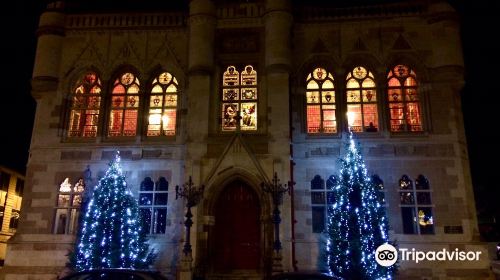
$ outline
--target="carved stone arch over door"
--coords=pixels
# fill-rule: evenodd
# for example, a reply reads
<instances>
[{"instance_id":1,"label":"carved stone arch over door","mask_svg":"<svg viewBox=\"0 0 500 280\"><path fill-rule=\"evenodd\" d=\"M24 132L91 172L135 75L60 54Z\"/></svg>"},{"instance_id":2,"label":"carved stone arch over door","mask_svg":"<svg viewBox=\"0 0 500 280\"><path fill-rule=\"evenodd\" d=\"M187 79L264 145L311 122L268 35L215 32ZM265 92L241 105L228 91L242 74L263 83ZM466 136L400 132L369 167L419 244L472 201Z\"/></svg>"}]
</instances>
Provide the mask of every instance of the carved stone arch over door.
<instances>
[{"instance_id":1,"label":"carved stone arch over door","mask_svg":"<svg viewBox=\"0 0 500 280\"><path fill-rule=\"evenodd\" d=\"M208 189L207 195L203 207L205 240L198 240L196 269L199 274L211 275L242 274L263 277L270 271L272 251L272 231L270 202L266 194L261 191L257 181L242 174L234 174L230 175L226 174L225 179L216 180Z\"/></svg>"}]
</instances>

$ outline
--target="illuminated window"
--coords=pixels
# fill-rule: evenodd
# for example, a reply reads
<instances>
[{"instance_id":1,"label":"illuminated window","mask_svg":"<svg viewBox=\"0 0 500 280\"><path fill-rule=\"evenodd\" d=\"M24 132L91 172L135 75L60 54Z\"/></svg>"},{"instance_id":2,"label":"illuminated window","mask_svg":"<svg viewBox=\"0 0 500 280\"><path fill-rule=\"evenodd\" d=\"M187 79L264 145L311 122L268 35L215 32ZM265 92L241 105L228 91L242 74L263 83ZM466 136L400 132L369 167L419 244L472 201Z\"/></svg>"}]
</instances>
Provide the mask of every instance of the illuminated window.
<instances>
[{"instance_id":1,"label":"illuminated window","mask_svg":"<svg viewBox=\"0 0 500 280\"><path fill-rule=\"evenodd\" d=\"M325 183L321 176L316 175L311 182L311 195L312 217L312 229L313 233L321 233L325 229L326 219L326 213L328 206L334 204L334 194L333 189L337 184L337 180L335 176L330 176L326 183L326 190L325 187Z\"/></svg>"},{"instance_id":2,"label":"illuminated window","mask_svg":"<svg viewBox=\"0 0 500 280\"><path fill-rule=\"evenodd\" d=\"M399 187L400 205L402 214L403 230L404 234L434 234L434 222L430 188L428 180L423 175L419 175L415 181L415 186L406 174L399 181Z\"/></svg>"},{"instance_id":3,"label":"illuminated window","mask_svg":"<svg viewBox=\"0 0 500 280\"><path fill-rule=\"evenodd\" d=\"M355 132L375 132L379 130L376 90L376 86L373 74L364 67L358 66L348 73L346 80L346 87L347 109L348 114L353 118L350 129Z\"/></svg>"},{"instance_id":4,"label":"illuminated window","mask_svg":"<svg viewBox=\"0 0 500 280\"><path fill-rule=\"evenodd\" d=\"M139 81L135 75L129 72L119 75L121 76L115 80L112 91L111 108L108 129L108 136L135 136L137 132L138 114L140 95L140 85Z\"/></svg>"},{"instance_id":5,"label":"illuminated window","mask_svg":"<svg viewBox=\"0 0 500 280\"><path fill-rule=\"evenodd\" d=\"M163 234L166 232L167 220L168 186L168 182L165 177L160 177L157 182L153 182L150 177L146 177L142 182L140 186L139 199L139 209L143 226L148 234Z\"/></svg>"},{"instance_id":6,"label":"illuminated window","mask_svg":"<svg viewBox=\"0 0 500 280\"><path fill-rule=\"evenodd\" d=\"M101 100L101 81L95 72L87 72L77 82L73 89L71 96L71 106L69 120L68 137L96 137L99 119Z\"/></svg>"},{"instance_id":7,"label":"illuminated window","mask_svg":"<svg viewBox=\"0 0 500 280\"><path fill-rule=\"evenodd\" d=\"M76 182L74 186L71 184L69 178L67 178L60 184L55 212L54 229L54 234L75 234L77 230L81 204L83 199L83 193L85 189L85 185L83 179L81 178Z\"/></svg>"},{"instance_id":8,"label":"illuminated window","mask_svg":"<svg viewBox=\"0 0 500 280\"><path fill-rule=\"evenodd\" d=\"M243 69L239 69L235 66L228 66L222 77L223 83L222 81L221 123L222 131L235 131L239 123L240 129L248 131L257 130L257 103L258 99L257 86L257 73L252 65L246 65Z\"/></svg>"},{"instance_id":9,"label":"illuminated window","mask_svg":"<svg viewBox=\"0 0 500 280\"><path fill-rule=\"evenodd\" d=\"M420 102L418 91L417 77L414 71L405 65L397 65L388 73L388 96L390 120L390 128L392 132L398 132L407 131L414 132L423 130L421 117Z\"/></svg>"},{"instance_id":10,"label":"illuminated window","mask_svg":"<svg viewBox=\"0 0 500 280\"><path fill-rule=\"evenodd\" d=\"M176 118L178 82L169 72L163 72L153 79L149 105L149 110L148 119L147 136L173 136L176 132Z\"/></svg>"},{"instance_id":11,"label":"illuminated window","mask_svg":"<svg viewBox=\"0 0 500 280\"><path fill-rule=\"evenodd\" d=\"M321 68L316 68L308 76L306 80L307 88L306 94L307 128L307 133L311 134L322 133L337 133L336 107L335 100L334 80L332 74Z\"/></svg>"}]
</instances>

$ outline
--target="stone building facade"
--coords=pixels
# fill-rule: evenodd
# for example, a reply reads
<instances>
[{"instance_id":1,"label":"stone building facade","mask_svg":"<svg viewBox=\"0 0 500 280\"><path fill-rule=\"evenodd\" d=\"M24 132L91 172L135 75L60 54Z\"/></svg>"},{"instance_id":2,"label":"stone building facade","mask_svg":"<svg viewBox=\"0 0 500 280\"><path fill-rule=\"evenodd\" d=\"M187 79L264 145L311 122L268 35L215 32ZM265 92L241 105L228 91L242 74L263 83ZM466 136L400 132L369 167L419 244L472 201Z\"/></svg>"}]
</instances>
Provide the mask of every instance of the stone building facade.
<instances>
[{"instance_id":1,"label":"stone building facade","mask_svg":"<svg viewBox=\"0 0 500 280\"><path fill-rule=\"evenodd\" d=\"M24 186L24 176L10 169L0 166L0 263L3 265L6 253L7 242L16 232L19 222Z\"/></svg>"},{"instance_id":2,"label":"stone building facade","mask_svg":"<svg viewBox=\"0 0 500 280\"><path fill-rule=\"evenodd\" d=\"M150 240L159 253L155 267L174 278L189 269L182 255L184 207L182 200L176 200L175 186L184 184L191 175L195 184L206 186L203 200L193 209L194 223L190 240L193 246L192 275L213 279L238 274L240 278L263 278L280 264L283 270L316 270L320 265L320 233L324 226L325 210L331 202L330 188L346 138L348 111L354 118L352 128L363 149L368 169L384 192L391 230L390 237L401 247L427 251L446 249L484 252L478 262L401 262L398 279L486 279L490 276L488 252L479 239L460 100L464 69L457 15L447 3L439 1L418 1L339 7L323 1L316 3L282 0L234 1L192 0L183 8L100 13L76 12L64 8L62 2L52 2L41 16L38 32L38 45L33 73L32 93L38 102L26 178L25 201L18 232L9 242L5 267L0 272L5 279L54 279L63 271L74 237L81 199L104 172L114 152L120 150L128 183L141 205L141 213L149 220ZM280 240L283 246L280 259L273 258L272 200L261 188L261 183L270 181L274 173L282 182L295 181L281 208Z\"/></svg>"}]
</instances>

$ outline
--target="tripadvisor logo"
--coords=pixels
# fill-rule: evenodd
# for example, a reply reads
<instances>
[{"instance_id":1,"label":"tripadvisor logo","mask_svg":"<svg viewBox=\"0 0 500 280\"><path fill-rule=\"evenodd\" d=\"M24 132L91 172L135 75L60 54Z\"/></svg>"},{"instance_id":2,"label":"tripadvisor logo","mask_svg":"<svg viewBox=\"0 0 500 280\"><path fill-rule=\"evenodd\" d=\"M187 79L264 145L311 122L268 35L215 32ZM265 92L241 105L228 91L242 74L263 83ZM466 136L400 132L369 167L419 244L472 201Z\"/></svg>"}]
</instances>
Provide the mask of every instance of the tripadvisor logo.
<instances>
[{"instance_id":1,"label":"tripadvisor logo","mask_svg":"<svg viewBox=\"0 0 500 280\"><path fill-rule=\"evenodd\" d=\"M404 248L399 248L399 252L394 246L386 243L378 247L375 252L375 258L378 264L382 266L387 267L394 265L397 261L399 256L402 261L411 261L417 263L424 261L479 261L480 256L483 252L479 251L461 251L457 248L451 251L444 249L437 251L418 251L414 248L410 249Z\"/></svg>"},{"instance_id":2,"label":"tripadvisor logo","mask_svg":"<svg viewBox=\"0 0 500 280\"><path fill-rule=\"evenodd\" d=\"M398 252L395 247L387 243L386 244L380 245L376 250L375 254L375 258L378 264L382 266L387 267L394 265L397 262L398 258Z\"/></svg>"}]
</instances>

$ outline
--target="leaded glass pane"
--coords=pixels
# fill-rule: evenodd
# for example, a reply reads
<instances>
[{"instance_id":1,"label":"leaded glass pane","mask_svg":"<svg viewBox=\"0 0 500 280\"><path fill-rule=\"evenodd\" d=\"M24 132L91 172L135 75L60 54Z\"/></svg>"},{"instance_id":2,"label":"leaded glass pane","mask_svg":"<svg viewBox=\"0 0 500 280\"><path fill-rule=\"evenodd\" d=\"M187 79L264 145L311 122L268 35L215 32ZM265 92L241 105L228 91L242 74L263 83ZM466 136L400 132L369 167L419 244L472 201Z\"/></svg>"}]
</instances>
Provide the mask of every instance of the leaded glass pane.
<instances>
[{"instance_id":1,"label":"leaded glass pane","mask_svg":"<svg viewBox=\"0 0 500 280\"><path fill-rule=\"evenodd\" d=\"M241 85L257 85L257 74L256 72L251 65L247 65L241 74L241 81L242 81Z\"/></svg>"},{"instance_id":2,"label":"leaded glass pane","mask_svg":"<svg viewBox=\"0 0 500 280\"><path fill-rule=\"evenodd\" d=\"M360 86L358 81L354 79L349 79L347 82L346 88L347 87L349 89L355 88L359 88Z\"/></svg>"},{"instance_id":3,"label":"leaded glass pane","mask_svg":"<svg viewBox=\"0 0 500 280\"><path fill-rule=\"evenodd\" d=\"M168 86L166 90L167 93L172 93L177 92L177 86L173 84L172 84Z\"/></svg>"},{"instance_id":4,"label":"leaded glass pane","mask_svg":"<svg viewBox=\"0 0 500 280\"><path fill-rule=\"evenodd\" d=\"M363 119L365 130L365 131L369 132L373 132L378 130L378 120L377 105L375 104L363 104Z\"/></svg>"},{"instance_id":5,"label":"leaded glass pane","mask_svg":"<svg viewBox=\"0 0 500 280\"><path fill-rule=\"evenodd\" d=\"M58 197L58 201L57 206L60 207L69 207L70 205L70 197L71 197L68 193L68 195L59 194Z\"/></svg>"},{"instance_id":6,"label":"leaded glass pane","mask_svg":"<svg viewBox=\"0 0 500 280\"><path fill-rule=\"evenodd\" d=\"M335 92L333 91L324 91L322 94L322 103L335 103Z\"/></svg>"},{"instance_id":7,"label":"leaded glass pane","mask_svg":"<svg viewBox=\"0 0 500 280\"><path fill-rule=\"evenodd\" d=\"M223 103L222 106L222 117L223 121L222 128L224 130L235 130L236 126L236 119L237 113L239 110L239 104L237 103Z\"/></svg>"},{"instance_id":8,"label":"leaded glass pane","mask_svg":"<svg viewBox=\"0 0 500 280\"><path fill-rule=\"evenodd\" d=\"M241 129L244 130L256 130L257 126L257 103L241 103Z\"/></svg>"},{"instance_id":9,"label":"leaded glass pane","mask_svg":"<svg viewBox=\"0 0 500 280\"><path fill-rule=\"evenodd\" d=\"M151 92L154 93L163 93L163 89L160 85L156 85L152 88Z\"/></svg>"},{"instance_id":10,"label":"leaded glass pane","mask_svg":"<svg viewBox=\"0 0 500 280\"><path fill-rule=\"evenodd\" d=\"M167 205L168 199L168 193L155 193L154 200L154 204L157 205Z\"/></svg>"},{"instance_id":11,"label":"leaded glass pane","mask_svg":"<svg viewBox=\"0 0 500 280\"><path fill-rule=\"evenodd\" d=\"M325 89L333 89L334 87L334 86L331 80L325 80L322 85L322 88Z\"/></svg>"},{"instance_id":12,"label":"leaded glass pane","mask_svg":"<svg viewBox=\"0 0 500 280\"><path fill-rule=\"evenodd\" d=\"M431 200L431 196L430 192L417 192L417 203L420 205L430 205L432 203Z\"/></svg>"},{"instance_id":13,"label":"leaded glass pane","mask_svg":"<svg viewBox=\"0 0 500 280\"><path fill-rule=\"evenodd\" d=\"M156 183L156 187L155 190L158 191L167 191L168 189L168 182L165 177L160 177Z\"/></svg>"},{"instance_id":14,"label":"leaded glass pane","mask_svg":"<svg viewBox=\"0 0 500 280\"><path fill-rule=\"evenodd\" d=\"M159 83L164 85L168 84L172 80L172 76L171 74L167 72L164 72L160 74L158 78Z\"/></svg>"},{"instance_id":15,"label":"leaded glass pane","mask_svg":"<svg viewBox=\"0 0 500 280\"><path fill-rule=\"evenodd\" d=\"M375 81L370 78L368 78L363 81L362 86L364 88L368 88L375 87Z\"/></svg>"},{"instance_id":16,"label":"leaded glass pane","mask_svg":"<svg viewBox=\"0 0 500 280\"><path fill-rule=\"evenodd\" d=\"M407 175L403 175L401 179L399 181L400 189L403 190L413 190L413 184L412 182Z\"/></svg>"},{"instance_id":17,"label":"leaded glass pane","mask_svg":"<svg viewBox=\"0 0 500 280\"><path fill-rule=\"evenodd\" d=\"M241 99L244 100L256 100L257 98L257 92L256 88L242 88L241 91Z\"/></svg>"},{"instance_id":18,"label":"leaded glass pane","mask_svg":"<svg viewBox=\"0 0 500 280\"><path fill-rule=\"evenodd\" d=\"M434 232L434 220L433 216L432 209L431 207L419 207L418 210L418 222L420 229L420 233L423 234L433 234Z\"/></svg>"},{"instance_id":19,"label":"leaded glass pane","mask_svg":"<svg viewBox=\"0 0 500 280\"><path fill-rule=\"evenodd\" d=\"M230 101L235 100L239 100L239 89L229 88L231 89L223 89L223 100L226 101L226 100Z\"/></svg>"},{"instance_id":20,"label":"leaded glass pane","mask_svg":"<svg viewBox=\"0 0 500 280\"><path fill-rule=\"evenodd\" d=\"M234 66L229 66L223 75L223 86L235 86L239 85L239 73Z\"/></svg>"},{"instance_id":21,"label":"leaded glass pane","mask_svg":"<svg viewBox=\"0 0 500 280\"><path fill-rule=\"evenodd\" d=\"M414 205L415 203L415 201L414 196L412 192L400 192L400 203L403 205Z\"/></svg>"},{"instance_id":22,"label":"leaded glass pane","mask_svg":"<svg viewBox=\"0 0 500 280\"><path fill-rule=\"evenodd\" d=\"M320 189L324 189L324 180L319 175L315 175L315 176L311 182L311 189L315 190Z\"/></svg>"},{"instance_id":23,"label":"leaded glass pane","mask_svg":"<svg viewBox=\"0 0 500 280\"><path fill-rule=\"evenodd\" d=\"M406 234L414 234L418 233L416 218L415 208L413 207L401 207L402 216L403 224L403 233Z\"/></svg>"},{"instance_id":24,"label":"leaded glass pane","mask_svg":"<svg viewBox=\"0 0 500 280\"><path fill-rule=\"evenodd\" d=\"M166 230L166 226L167 210L166 208L155 208L154 211L154 234L164 234Z\"/></svg>"},{"instance_id":25,"label":"leaded glass pane","mask_svg":"<svg viewBox=\"0 0 500 280\"><path fill-rule=\"evenodd\" d=\"M306 93L307 99L307 103L318 103L320 102L319 93L320 92L308 92Z\"/></svg>"},{"instance_id":26,"label":"leaded glass pane","mask_svg":"<svg viewBox=\"0 0 500 280\"><path fill-rule=\"evenodd\" d=\"M139 198L139 205L152 205L153 203L153 193L140 193Z\"/></svg>"},{"instance_id":27,"label":"leaded glass pane","mask_svg":"<svg viewBox=\"0 0 500 280\"><path fill-rule=\"evenodd\" d=\"M308 133L316 133L320 132L321 116L320 105L314 106L307 105L307 125Z\"/></svg>"},{"instance_id":28,"label":"leaded glass pane","mask_svg":"<svg viewBox=\"0 0 500 280\"><path fill-rule=\"evenodd\" d=\"M150 233L151 229L152 219L152 209L150 208L140 208L139 210L141 222L142 222L142 227L147 230L145 231L148 233Z\"/></svg>"},{"instance_id":29,"label":"leaded glass pane","mask_svg":"<svg viewBox=\"0 0 500 280\"><path fill-rule=\"evenodd\" d=\"M319 86L317 82L313 80L309 81L307 85L307 89L319 89Z\"/></svg>"},{"instance_id":30,"label":"leaded glass pane","mask_svg":"<svg viewBox=\"0 0 500 280\"><path fill-rule=\"evenodd\" d=\"M429 183L426 177L422 175L419 175L415 181L415 185L417 190L428 190L430 188Z\"/></svg>"},{"instance_id":31,"label":"leaded glass pane","mask_svg":"<svg viewBox=\"0 0 500 280\"><path fill-rule=\"evenodd\" d=\"M311 192L311 204L325 204L325 192Z\"/></svg>"},{"instance_id":32,"label":"leaded glass pane","mask_svg":"<svg viewBox=\"0 0 500 280\"><path fill-rule=\"evenodd\" d=\"M322 68L316 68L313 72L313 77L318 80L324 80L326 77L326 70Z\"/></svg>"},{"instance_id":33,"label":"leaded glass pane","mask_svg":"<svg viewBox=\"0 0 500 280\"><path fill-rule=\"evenodd\" d=\"M323 206L313 206L312 209L312 229L313 233L320 233L324 230L325 226L325 207Z\"/></svg>"},{"instance_id":34,"label":"leaded glass pane","mask_svg":"<svg viewBox=\"0 0 500 280\"><path fill-rule=\"evenodd\" d=\"M140 191L153 191L154 183L150 177L147 177L141 182Z\"/></svg>"},{"instance_id":35,"label":"leaded glass pane","mask_svg":"<svg viewBox=\"0 0 500 280\"><path fill-rule=\"evenodd\" d=\"M377 101L376 96L376 92L373 90L363 90L362 93L363 98L363 102L373 102Z\"/></svg>"}]
</instances>

